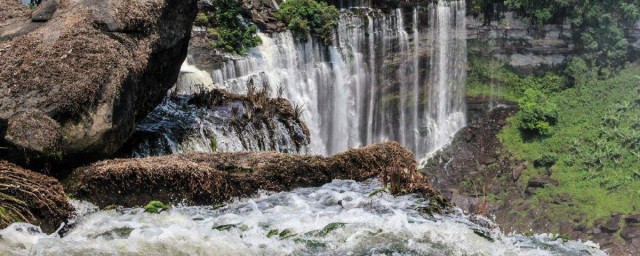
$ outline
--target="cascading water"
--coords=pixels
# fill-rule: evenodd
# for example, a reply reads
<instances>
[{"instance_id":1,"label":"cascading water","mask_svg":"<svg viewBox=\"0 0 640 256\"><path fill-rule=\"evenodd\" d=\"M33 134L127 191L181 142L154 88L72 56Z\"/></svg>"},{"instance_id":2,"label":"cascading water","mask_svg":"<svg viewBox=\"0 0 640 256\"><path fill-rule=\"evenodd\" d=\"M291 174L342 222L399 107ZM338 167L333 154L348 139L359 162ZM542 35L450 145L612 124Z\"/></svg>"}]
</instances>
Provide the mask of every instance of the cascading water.
<instances>
[{"instance_id":1,"label":"cascading water","mask_svg":"<svg viewBox=\"0 0 640 256\"><path fill-rule=\"evenodd\" d=\"M466 113L464 95L467 63L465 14L466 6L464 1L439 1L437 5L430 7L432 31L432 49L430 90L426 112L427 128L427 148L426 152L431 153L449 143L453 135L466 124Z\"/></svg>"},{"instance_id":2,"label":"cascading water","mask_svg":"<svg viewBox=\"0 0 640 256\"><path fill-rule=\"evenodd\" d=\"M307 108L302 117L311 131L311 152L329 155L351 148L386 140L397 140L421 157L440 148L448 143L455 132L465 125L464 91L466 60L464 20L464 2L442 2L427 9L420 7L412 8L410 12L401 8L388 12L367 8L353 8L342 11L333 45L326 46L312 39L305 43L297 43L289 32L269 34L260 34L263 44L251 50L249 56L228 61L221 68L211 71L215 87L222 87L237 93L245 93L247 84L251 79L256 84L270 84L273 88L284 87L284 97ZM421 18L426 10L430 10L429 16L436 17L429 28L434 37L420 37ZM435 64L427 64L430 57ZM440 44L437 40L448 40Z\"/></svg>"},{"instance_id":3,"label":"cascading water","mask_svg":"<svg viewBox=\"0 0 640 256\"><path fill-rule=\"evenodd\" d=\"M591 242L565 241L551 235L524 236L503 234L488 221L480 217L475 221L459 213L445 216L432 216L419 210L427 203L421 198L409 195L398 197L383 194L371 196L382 185L377 181L358 183L353 181L335 180L321 187L297 189L291 192L275 193L264 193L259 197L240 200L217 209L210 206L192 207L178 207L159 214L146 213L141 209L115 209L96 212L88 203L74 202L81 209L75 226L62 237L56 233L49 235L39 232L39 228L25 223L14 224L0 231L0 255L537 255L606 255Z\"/></svg>"},{"instance_id":4,"label":"cascading water","mask_svg":"<svg viewBox=\"0 0 640 256\"><path fill-rule=\"evenodd\" d=\"M189 100L196 95L203 92L208 92L214 89L212 79L209 73L198 69L186 60L182 66L178 81L161 104L148 115L138 126L134 135L120 153L129 156L141 157L163 155L194 151L203 152L265 151L269 150L290 153L307 153L308 138L305 133L304 125L290 118L284 118L281 113L276 112L267 117L256 117L246 100L231 100L225 104L214 106L205 106L197 104L190 104ZM245 119L251 124L243 124Z\"/></svg>"}]
</instances>

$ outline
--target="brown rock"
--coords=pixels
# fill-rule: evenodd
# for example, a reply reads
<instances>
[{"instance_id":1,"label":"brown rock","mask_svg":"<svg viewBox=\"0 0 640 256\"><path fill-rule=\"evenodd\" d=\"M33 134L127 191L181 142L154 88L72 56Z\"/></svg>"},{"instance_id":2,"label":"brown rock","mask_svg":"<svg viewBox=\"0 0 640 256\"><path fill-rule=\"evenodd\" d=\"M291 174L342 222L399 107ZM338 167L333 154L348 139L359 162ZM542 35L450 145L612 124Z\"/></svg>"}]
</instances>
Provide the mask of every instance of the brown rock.
<instances>
[{"instance_id":1,"label":"brown rock","mask_svg":"<svg viewBox=\"0 0 640 256\"><path fill-rule=\"evenodd\" d=\"M515 183L516 180L517 182L525 168L525 165L523 164L521 164L512 170L512 178Z\"/></svg>"},{"instance_id":2,"label":"brown rock","mask_svg":"<svg viewBox=\"0 0 640 256\"><path fill-rule=\"evenodd\" d=\"M48 21L53 18L53 16L56 11L58 7L59 3L60 0L46 0L38 6L36 10L32 13L31 18L33 22L44 22Z\"/></svg>"},{"instance_id":3,"label":"brown rock","mask_svg":"<svg viewBox=\"0 0 640 256\"><path fill-rule=\"evenodd\" d=\"M426 178L417 172L415 158L411 152L394 142L374 145L358 149L354 149L328 158L318 156L298 155L268 152L206 153L195 153L138 159L122 159L99 162L90 166L77 169L72 173L70 190L76 198L87 200L101 206L113 205L134 206L144 205L153 199L171 203L202 204L220 203L235 197L254 195L259 189L274 191L284 191L299 187L318 186L336 179L344 179L363 180L375 177L379 177L391 183L391 193L421 193L427 196L435 196L437 193Z\"/></svg>"},{"instance_id":4,"label":"brown rock","mask_svg":"<svg viewBox=\"0 0 640 256\"><path fill-rule=\"evenodd\" d=\"M69 203L61 185L58 181L53 178L37 173L26 170L5 161L0 161L0 209L3 213L0 217L0 229L5 227L13 222L28 222L40 226L47 231L52 232L61 224L67 221L74 214L74 209Z\"/></svg>"},{"instance_id":5,"label":"brown rock","mask_svg":"<svg viewBox=\"0 0 640 256\"><path fill-rule=\"evenodd\" d=\"M625 226L627 227L623 228L620 234L620 236L624 239L628 241L630 241L636 238L640 238L640 227L638 226Z\"/></svg>"},{"instance_id":6,"label":"brown rock","mask_svg":"<svg viewBox=\"0 0 640 256\"><path fill-rule=\"evenodd\" d=\"M628 224L636 224L640 223L640 214L636 214L632 215L625 217L625 222Z\"/></svg>"},{"instance_id":7,"label":"brown rock","mask_svg":"<svg viewBox=\"0 0 640 256\"><path fill-rule=\"evenodd\" d=\"M0 15L0 71L0 121L6 122L18 113L38 113L43 121L49 117L46 128L61 134L63 139L59 149L65 164L74 165L91 161L109 156L119 149L132 133L137 123L162 100L169 88L176 82L180 67L186 55L193 20L197 11L197 0L161 0L139 1L111 0L48 0L33 14L39 18L46 19L52 13L54 3L58 3L55 13L47 23L34 23L28 18L4 18L24 15L19 1L0 0L2 4ZM17 145L13 139L4 137L7 131L0 129L0 158L39 169L45 163L39 163L31 158L49 153L39 150L32 151L26 159L21 151L33 149L23 145L38 145L41 138L22 137ZM28 127L21 127L25 134L38 132Z\"/></svg>"},{"instance_id":8,"label":"brown rock","mask_svg":"<svg viewBox=\"0 0 640 256\"><path fill-rule=\"evenodd\" d=\"M618 215L611 217L605 224L601 226L601 230L605 232L612 233L613 233L617 232L620 228L619 224L621 217Z\"/></svg>"},{"instance_id":9,"label":"brown rock","mask_svg":"<svg viewBox=\"0 0 640 256\"><path fill-rule=\"evenodd\" d=\"M557 180L544 176L539 176L530 179L527 184L527 187L536 188L542 188L548 185L551 185L556 186L559 184Z\"/></svg>"}]
</instances>

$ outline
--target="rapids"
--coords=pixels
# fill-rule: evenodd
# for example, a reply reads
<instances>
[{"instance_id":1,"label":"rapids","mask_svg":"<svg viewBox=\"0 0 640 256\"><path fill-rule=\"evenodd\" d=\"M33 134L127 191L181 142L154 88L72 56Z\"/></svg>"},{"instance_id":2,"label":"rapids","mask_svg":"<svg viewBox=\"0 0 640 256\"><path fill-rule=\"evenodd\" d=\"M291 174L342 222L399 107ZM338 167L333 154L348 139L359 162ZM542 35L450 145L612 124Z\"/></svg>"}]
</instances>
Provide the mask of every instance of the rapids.
<instances>
[{"instance_id":1,"label":"rapids","mask_svg":"<svg viewBox=\"0 0 640 256\"><path fill-rule=\"evenodd\" d=\"M490 221L460 213L432 216L419 210L427 203L424 199L411 195L396 197L384 193L374 194L382 186L376 179L361 183L345 180L336 180L321 187L296 189L290 192L275 193L263 192L258 197L241 199L218 208L209 206L193 207L179 206L159 214L144 213L142 209L118 209L97 211L87 203L74 201L82 215L75 220L75 225L63 236L42 234L37 227L19 223L0 231L0 254L27 255L269 255L606 255L592 242L566 241L550 235L503 235Z\"/></svg>"}]
</instances>

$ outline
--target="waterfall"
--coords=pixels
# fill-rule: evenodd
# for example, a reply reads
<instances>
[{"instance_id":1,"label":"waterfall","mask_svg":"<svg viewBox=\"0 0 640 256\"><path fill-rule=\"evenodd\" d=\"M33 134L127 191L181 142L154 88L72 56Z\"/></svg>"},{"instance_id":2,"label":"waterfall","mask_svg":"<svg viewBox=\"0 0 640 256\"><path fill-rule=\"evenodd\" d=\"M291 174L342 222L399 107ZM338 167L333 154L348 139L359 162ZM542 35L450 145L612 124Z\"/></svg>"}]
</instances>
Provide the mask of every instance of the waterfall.
<instances>
[{"instance_id":1,"label":"waterfall","mask_svg":"<svg viewBox=\"0 0 640 256\"><path fill-rule=\"evenodd\" d=\"M424 7L400 8L388 11L360 7L342 10L332 45L327 46L314 39L304 42L297 42L290 32L267 34L258 33L264 43L250 50L249 56L232 58L225 62L222 67L211 71L214 88L224 88L236 93L246 93L246 84L250 81L257 85L267 84L274 88L282 88L284 97L296 105L304 106L303 118L311 133L311 152L330 155L350 148L387 140L396 140L411 150L420 158L446 145L452 137L465 123L464 89L466 61L466 49L464 23L464 2L441 3ZM431 16L428 36L420 36L420 16Z\"/></svg>"},{"instance_id":2,"label":"waterfall","mask_svg":"<svg viewBox=\"0 0 640 256\"><path fill-rule=\"evenodd\" d=\"M433 20L431 24L433 33L432 41L432 63L430 71L431 77L429 98L426 111L426 117L428 130L427 153L432 153L450 142L453 135L466 124L464 93L465 86L467 54L466 50L465 1L451 2L439 1L437 5L431 6L430 11Z\"/></svg>"}]
</instances>

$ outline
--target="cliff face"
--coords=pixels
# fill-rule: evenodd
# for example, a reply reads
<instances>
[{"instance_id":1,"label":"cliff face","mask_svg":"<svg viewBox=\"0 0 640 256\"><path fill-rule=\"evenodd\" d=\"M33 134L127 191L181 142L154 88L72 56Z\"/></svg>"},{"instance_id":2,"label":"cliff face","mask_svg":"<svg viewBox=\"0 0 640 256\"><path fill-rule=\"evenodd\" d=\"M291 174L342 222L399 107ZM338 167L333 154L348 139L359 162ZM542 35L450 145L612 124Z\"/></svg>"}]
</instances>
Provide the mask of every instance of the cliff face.
<instances>
[{"instance_id":1,"label":"cliff face","mask_svg":"<svg viewBox=\"0 0 640 256\"><path fill-rule=\"evenodd\" d=\"M50 0L41 5L32 15L17 1L3 0L0 21L0 155L5 159L37 168L58 163L86 162L108 156L116 151L134 131L135 124L160 103L166 92L176 81L182 62L186 56L192 23L197 11L196 0L164 0L144 1Z\"/></svg>"},{"instance_id":2,"label":"cliff face","mask_svg":"<svg viewBox=\"0 0 640 256\"><path fill-rule=\"evenodd\" d=\"M484 24L480 18L468 17L467 21L468 39L474 41L483 42L483 44L476 44L471 47L485 47L496 58L504 61L517 68L527 69L543 65L548 65L550 66L562 64L575 54L575 45L573 41L575 37L576 30L568 24L552 24L541 26L535 26L511 12L506 12L502 20L494 21L490 24Z\"/></svg>"}]
</instances>

